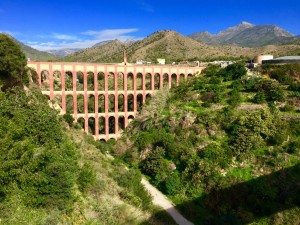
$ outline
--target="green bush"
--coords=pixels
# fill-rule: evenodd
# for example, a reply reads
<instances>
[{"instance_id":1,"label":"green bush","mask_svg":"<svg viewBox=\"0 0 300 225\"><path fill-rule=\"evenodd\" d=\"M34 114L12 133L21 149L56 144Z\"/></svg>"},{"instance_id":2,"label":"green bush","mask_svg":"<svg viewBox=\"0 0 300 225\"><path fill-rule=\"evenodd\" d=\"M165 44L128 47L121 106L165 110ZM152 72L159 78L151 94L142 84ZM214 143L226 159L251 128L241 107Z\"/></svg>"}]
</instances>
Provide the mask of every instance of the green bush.
<instances>
[{"instance_id":1,"label":"green bush","mask_svg":"<svg viewBox=\"0 0 300 225\"><path fill-rule=\"evenodd\" d=\"M64 114L63 117L63 119L68 123L70 127L74 127L73 126L74 119L72 115L71 117L71 115L67 113L68 114Z\"/></svg>"},{"instance_id":2,"label":"green bush","mask_svg":"<svg viewBox=\"0 0 300 225\"><path fill-rule=\"evenodd\" d=\"M63 131L63 129L56 111L50 108L40 93L30 93L14 89L14 94L10 93L5 94L0 93L0 152L0 191L3 201L16 188L23 191L22 200L27 205L33 206L56 207L63 210L72 208L73 203L76 197L73 189L77 179L79 168L77 161L79 156L73 143L69 141Z\"/></svg>"},{"instance_id":3,"label":"green bush","mask_svg":"<svg viewBox=\"0 0 300 225\"><path fill-rule=\"evenodd\" d=\"M116 179L119 185L125 188L126 188L127 191L122 191L120 194L123 199L126 198L129 202L134 203L141 203L143 208L147 209L152 206L152 199L150 195L141 183L142 178L141 174L138 170L130 169L127 171L122 172L124 173L119 174ZM133 196L135 195L136 197Z\"/></svg>"},{"instance_id":4,"label":"green bush","mask_svg":"<svg viewBox=\"0 0 300 225\"><path fill-rule=\"evenodd\" d=\"M88 163L85 163L81 169L80 170L80 171L77 182L79 187L79 190L84 193L95 183L96 179L96 174L94 169L92 165Z\"/></svg>"}]
</instances>

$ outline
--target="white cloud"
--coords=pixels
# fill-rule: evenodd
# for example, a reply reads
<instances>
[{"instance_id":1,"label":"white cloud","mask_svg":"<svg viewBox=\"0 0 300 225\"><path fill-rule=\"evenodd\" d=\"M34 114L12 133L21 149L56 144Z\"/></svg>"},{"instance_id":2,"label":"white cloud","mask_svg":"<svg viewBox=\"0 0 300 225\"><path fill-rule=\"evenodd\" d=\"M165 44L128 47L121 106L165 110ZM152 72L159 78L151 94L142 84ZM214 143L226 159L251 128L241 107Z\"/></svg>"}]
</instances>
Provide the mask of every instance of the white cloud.
<instances>
[{"instance_id":1,"label":"white cloud","mask_svg":"<svg viewBox=\"0 0 300 225\"><path fill-rule=\"evenodd\" d=\"M40 50L44 51L56 49L71 48L88 48L102 41L119 39L117 40L124 41L128 39L132 39L137 40L142 38L133 36L129 34L139 30L135 28L130 28L128 29L107 29L98 31L92 30L86 31L81 33L82 36L80 38L76 36L57 33L53 33L49 36L40 35L39 37L43 39L48 39L48 41L39 42L35 41L33 42L27 41L25 44L29 45L34 48ZM84 38L84 36L91 36L88 38Z\"/></svg>"},{"instance_id":2,"label":"white cloud","mask_svg":"<svg viewBox=\"0 0 300 225\"><path fill-rule=\"evenodd\" d=\"M63 34L55 33L53 33L52 36L53 38L61 40L79 40L76 36Z\"/></svg>"},{"instance_id":3,"label":"white cloud","mask_svg":"<svg viewBox=\"0 0 300 225\"><path fill-rule=\"evenodd\" d=\"M123 34L127 34L131 33L136 32L139 30L135 28L130 28L128 29L108 29L97 31L90 30L85 32L82 32L82 34L92 36L100 40L108 40L117 39L122 40L122 39L130 37L130 36Z\"/></svg>"}]
</instances>

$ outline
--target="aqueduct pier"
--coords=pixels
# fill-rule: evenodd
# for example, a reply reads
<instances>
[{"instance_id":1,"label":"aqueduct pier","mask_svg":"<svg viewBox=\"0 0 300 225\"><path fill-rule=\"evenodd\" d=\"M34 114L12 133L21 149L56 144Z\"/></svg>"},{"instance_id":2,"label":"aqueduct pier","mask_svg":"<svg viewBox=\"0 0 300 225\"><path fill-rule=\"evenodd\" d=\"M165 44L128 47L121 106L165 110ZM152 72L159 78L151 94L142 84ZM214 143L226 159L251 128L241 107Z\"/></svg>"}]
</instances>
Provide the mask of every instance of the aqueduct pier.
<instances>
[{"instance_id":1,"label":"aqueduct pier","mask_svg":"<svg viewBox=\"0 0 300 225\"><path fill-rule=\"evenodd\" d=\"M136 116L141 106L158 90L165 88L170 88L189 77L201 72L204 67L193 67L169 65L133 65L125 63L119 64L70 63L64 62L34 62L30 61L26 64L37 72L38 82L43 94L47 96L51 100L55 100L59 105L61 110L61 114L70 113L77 122L81 123L85 132L93 134L97 140L108 140L112 138L117 139L128 124L130 120Z\"/></svg>"}]
</instances>

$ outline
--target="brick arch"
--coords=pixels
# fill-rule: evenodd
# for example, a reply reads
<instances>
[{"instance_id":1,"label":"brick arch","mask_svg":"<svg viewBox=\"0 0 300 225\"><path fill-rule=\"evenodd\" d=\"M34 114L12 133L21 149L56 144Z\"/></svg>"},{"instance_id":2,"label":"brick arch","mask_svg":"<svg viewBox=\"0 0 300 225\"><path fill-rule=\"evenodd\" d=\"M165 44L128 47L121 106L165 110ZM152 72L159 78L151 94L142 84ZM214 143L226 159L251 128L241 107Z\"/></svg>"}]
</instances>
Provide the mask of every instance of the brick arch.
<instances>
[{"instance_id":1,"label":"brick arch","mask_svg":"<svg viewBox=\"0 0 300 225\"><path fill-rule=\"evenodd\" d=\"M127 85L127 90L134 90L134 74L132 72L128 72L126 77Z\"/></svg>"},{"instance_id":2,"label":"brick arch","mask_svg":"<svg viewBox=\"0 0 300 225\"><path fill-rule=\"evenodd\" d=\"M66 91L70 91L74 90L73 81L73 77L74 75L72 71L68 70L64 72L65 90Z\"/></svg>"},{"instance_id":3,"label":"brick arch","mask_svg":"<svg viewBox=\"0 0 300 225\"><path fill-rule=\"evenodd\" d=\"M111 116L108 118L109 126L109 134L115 134L117 132L116 129L116 118L115 116Z\"/></svg>"},{"instance_id":4,"label":"brick arch","mask_svg":"<svg viewBox=\"0 0 300 225\"><path fill-rule=\"evenodd\" d=\"M103 116L102 116L98 118L98 131L99 135L104 135L106 134L106 130L105 126L106 122L106 118Z\"/></svg>"},{"instance_id":5,"label":"brick arch","mask_svg":"<svg viewBox=\"0 0 300 225\"><path fill-rule=\"evenodd\" d=\"M42 70L40 74L41 89L44 90L50 90L50 74L48 70Z\"/></svg>"},{"instance_id":6,"label":"brick arch","mask_svg":"<svg viewBox=\"0 0 300 225\"><path fill-rule=\"evenodd\" d=\"M93 94L89 94L88 97L88 113L94 113L95 111L95 95Z\"/></svg>"},{"instance_id":7,"label":"brick arch","mask_svg":"<svg viewBox=\"0 0 300 225\"><path fill-rule=\"evenodd\" d=\"M171 87L174 87L178 85L179 80L179 76L177 74L173 73L171 76Z\"/></svg>"},{"instance_id":8,"label":"brick arch","mask_svg":"<svg viewBox=\"0 0 300 225\"><path fill-rule=\"evenodd\" d=\"M84 89L85 81L84 77L84 73L81 71L76 71L76 90L79 91L83 91Z\"/></svg>"},{"instance_id":9,"label":"brick arch","mask_svg":"<svg viewBox=\"0 0 300 225\"><path fill-rule=\"evenodd\" d=\"M145 76L145 89L148 90L152 90L152 74L150 73L146 73Z\"/></svg>"},{"instance_id":10,"label":"brick arch","mask_svg":"<svg viewBox=\"0 0 300 225\"><path fill-rule=\"evenodd\" d=\"M125 77L123 72L117 72L117 80L118 86L117 90L123 91L124 89L124 77Z\"/></svg>"},{"instance_id":11,"label":"brick arch","mask_svg":"<svg viewBox=\"0 0 300 225\"><path fill-rule=\"evenodd\" d=\"M101 139L108 140L111 138L118 138L122 131L136 115L142 104L150 100L156 90L162 89L164 86L169 88L179 84L180 76L184 80L196 73L201 74L201 67L186 67L162 65L158 66L154 65L142 65L144 66L125 64L103 64L81 63L55 62L28 62L28 66L34 69L38 76L38 82L43 94L48 96L48 99L51 100L59 98L58 103L61 109L61 113L69 113L73 115L74 119L83 122L83 129L87 132L92 133L97 140ZM55 71L60 74L60 79L56 77ZM114 127L111 123L114 117ZM57 80L61 87L57 86ZM91 120L93 125L91 127Z\"/></svg>"},{"instance_id":12,"label":"brick arch","mask_svg":"<svg viewBox=\"0 0 300 225\"><path fill-rule=\"evenodd\" d=\"M104 71L101 71L97 72L97 80L98 90L103 90L101 91L105 90L105 76L106 78Z\"/></svg>"},{"instance_id":13,"label":"brick arch","mask_svg":"<svg viewBox=\"0 0 300 225\"><path fill-rule=\"evenodd\" d=\"M76 121L84 131L85 127L86 122L84 117L78 117Z\"/></svg>"},{"instance_id":14,"label":"brick arch","mask_svg":"<svg viewBox=\"0 0 300 225\"><path fill-rule=\"evenodd\" d=\"M88 133L90 133L94 135L96 135L96 121L95 117L91 116L92 117L88 117Z\"/></svg>"},{"instance_id":15,"label":"brick arch","mask_svg":"<svg viewBox=\"0 0 300 225\"><path fill-rule=\"evenodd\" d=\"M163 87L165 88L166 87L170 88L170 81L169 74L168 73L164 73L163 76Z\"/></svg>"},{"instance_id":16,"label":"brick arch","mask_svg":"<svg viewBox=\"0 0 300 225\"><path fill-rule=\"evenodd\" d=\"M92 71L88 71L87 74L87 90L90 91L94 91L95 89L96 82L95 81L95 73Z\"/></svg>"},{"instance_id":17,"label":"brick arch","mask_svg":"<svg viewBox=\"0 0 300 225\"><path fill-rule=\"evenodd\" d=\"M161 80L161 75L159 73L155 73L154 76L154 90L158 90L162 87Z\"/></svg>"}]
</instances>

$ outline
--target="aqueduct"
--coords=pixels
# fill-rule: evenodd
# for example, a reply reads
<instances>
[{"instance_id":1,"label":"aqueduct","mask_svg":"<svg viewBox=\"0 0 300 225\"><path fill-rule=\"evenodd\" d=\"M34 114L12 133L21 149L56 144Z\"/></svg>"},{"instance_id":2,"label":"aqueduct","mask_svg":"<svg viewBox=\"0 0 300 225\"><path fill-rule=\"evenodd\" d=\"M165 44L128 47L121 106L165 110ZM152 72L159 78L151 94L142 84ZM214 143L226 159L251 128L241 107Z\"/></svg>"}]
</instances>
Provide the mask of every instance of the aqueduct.
<instances>
[{"instance_id":1,"label":"aqueduct","mask_svg":"<svg viewBox=\"0 0 300 225\"><path fill-rule=\"evenodd\" d=\"M121 64L104 64L82 63L52 62L34 62L30 61L26 64L38 73L38 83L44 95L48 96L50 100L55 100L59 103L62 114L69 113L73 116L75 120L83 125L85 132L93 134L97 140L108 140L112 138L117 139L128 124L130 120L134 118L140 108L156 91L165 87L170 88L176 85L182 80L201 72L202 67L193 67L169 65L135 65L127 64L126 61Z\"/></svg>"}]
</instances>

